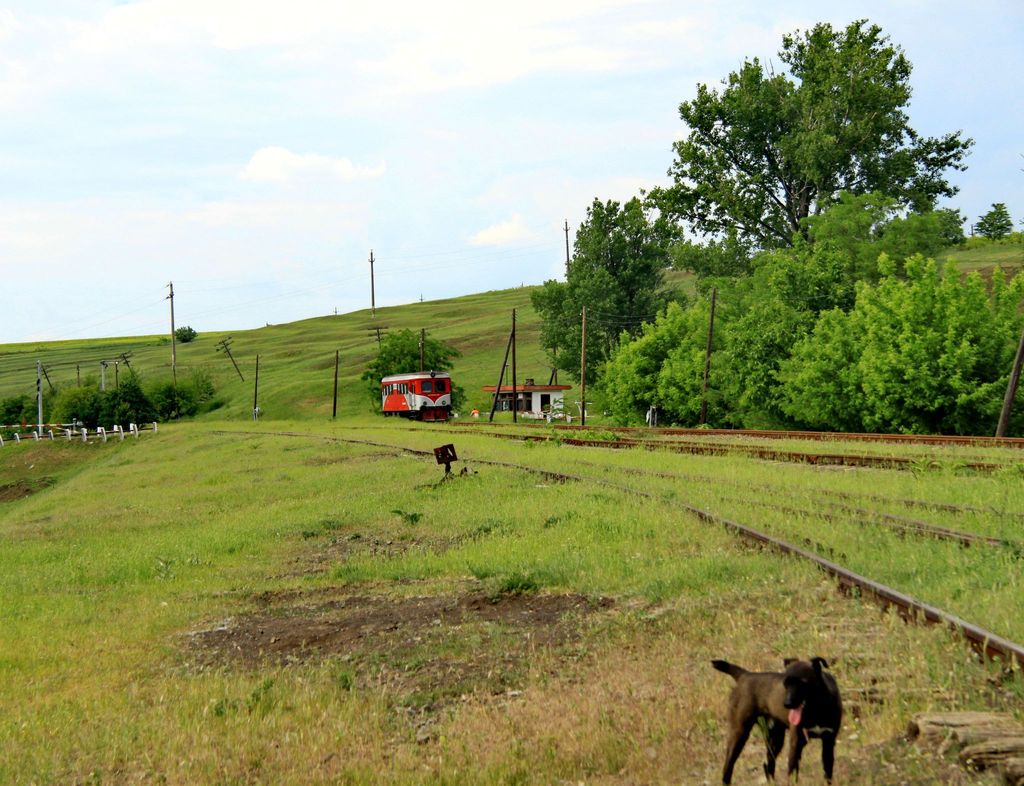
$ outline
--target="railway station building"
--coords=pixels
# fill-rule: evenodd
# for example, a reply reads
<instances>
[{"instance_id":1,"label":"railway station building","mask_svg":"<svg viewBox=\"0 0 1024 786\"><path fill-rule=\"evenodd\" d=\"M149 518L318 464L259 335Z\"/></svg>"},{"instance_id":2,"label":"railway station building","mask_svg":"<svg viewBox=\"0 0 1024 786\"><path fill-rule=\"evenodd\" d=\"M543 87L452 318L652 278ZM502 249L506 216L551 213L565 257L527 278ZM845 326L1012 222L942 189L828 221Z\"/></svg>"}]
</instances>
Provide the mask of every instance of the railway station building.
<instances>
[{"instance_id":1,"label":"railway station building","mask_svg":"<svg viewBox=\"0 0 1024 786\"><path fill-rule=\"evenodd\" d=\"M512 411L514 407L524 418L546 419L552 417L561 417L564 410L564 392L570 390L572 386L555 384L541 385L535 384L534 379L528 377L521 385L517 385L513 391L513 385L502 385L498 392L497 411ZM497 386L483 386L483 390L493 395Z\"/></svg>"}]
</instances>

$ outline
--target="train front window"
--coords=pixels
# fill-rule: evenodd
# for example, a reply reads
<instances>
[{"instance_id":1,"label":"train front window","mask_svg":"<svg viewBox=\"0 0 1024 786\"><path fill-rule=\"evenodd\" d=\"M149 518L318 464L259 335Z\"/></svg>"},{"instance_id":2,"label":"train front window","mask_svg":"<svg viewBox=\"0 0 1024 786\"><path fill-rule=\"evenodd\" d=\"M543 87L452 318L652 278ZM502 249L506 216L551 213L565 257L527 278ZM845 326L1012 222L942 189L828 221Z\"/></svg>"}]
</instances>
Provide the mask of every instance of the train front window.
<instances>
[{"instance_id":1,"label":"train front window","mask_svg":"<svg viewBox=\"0 0 1024 786\"><path fill-rule=\"evenodd\" d=\"M433 392L433 388L431 380L422 380L422 393L429 393Z\"/></svg>"},{"instance_id":2,"label":"train front window","mask_svg":"<svg viewBox=\"0 0 1024 786\"><path fill-rule=\"evenodd\" d=\"M442 380L435 380L435 392L440 393L444 393L446 389L445 386L445 382Z\"/></svg>"}]
</instances>

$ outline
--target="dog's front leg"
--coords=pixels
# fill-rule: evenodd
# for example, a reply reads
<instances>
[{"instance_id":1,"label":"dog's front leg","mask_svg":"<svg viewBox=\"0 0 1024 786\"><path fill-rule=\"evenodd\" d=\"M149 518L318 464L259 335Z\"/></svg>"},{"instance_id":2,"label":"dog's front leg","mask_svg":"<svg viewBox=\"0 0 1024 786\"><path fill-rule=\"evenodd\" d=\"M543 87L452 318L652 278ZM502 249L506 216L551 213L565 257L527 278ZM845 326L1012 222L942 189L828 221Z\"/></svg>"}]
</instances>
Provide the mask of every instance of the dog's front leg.
<instances>
[{"instance_id":1,"label":"dog's front leg","mask_svg":"<svg viewBox=\"0 0 1024 786\"><path fill-rule=\"evenodd\" d=\"M803 749L806 744L806 738L802 730L798 727L792 727L790 737L788 769L788 779L790 784L797 783L799 775L799 764Z\"/></svg>"},{"instance_id":2,"label":"dog's front leg","mask_svg":"<svg viewBox=\"0 0 1024 786\"><path fill-rule=\"evenodd\" d=\"M764 767L764 772L769 783L774 783L776 761L783 750L787 726L776 720L769 720L766 725L765 734L767 758Z\"/></svg>"},{"instance_id":3,"label":"dog's front leg","mask_svg":"<svg viewBox=\"0 0 1024 786\"><path fill-rule=\"evenodd\" d=\"M826 784L832 784L832 780L834 760L834 750L836 739L835 734L826 734L821 737L822 745L822 761Z\"/></svg>"}]
</instances>

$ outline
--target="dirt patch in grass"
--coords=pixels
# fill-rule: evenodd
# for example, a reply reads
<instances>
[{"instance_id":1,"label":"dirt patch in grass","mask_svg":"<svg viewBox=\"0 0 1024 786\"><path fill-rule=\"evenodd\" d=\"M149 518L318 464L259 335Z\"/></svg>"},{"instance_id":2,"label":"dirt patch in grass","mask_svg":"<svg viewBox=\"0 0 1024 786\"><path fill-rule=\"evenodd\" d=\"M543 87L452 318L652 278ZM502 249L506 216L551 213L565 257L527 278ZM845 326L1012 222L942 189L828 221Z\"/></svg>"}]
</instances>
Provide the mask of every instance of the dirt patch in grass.
<instances>
[{"instance_id":1,"label":"dirt patch in grass","mask_svg":"<svg viewBox=\"0 0 1024 786\"><path fill-rule=\"evenodd\" d=\"M505 693L521 684L527 657L539 649L552 650L569 647L580 638L586 619L612 606L610 599L593 600L578 594L521 593L492 596L478 590L455 596L390 597L345 593L336 589L324 589L312 594L302 591L266 592L256 597L262 611L228 620L215 627L186 634L191 658L199 668L231 666L250 668L337 659L341 680L350 688L366 685L392 688L406 705L428 709L473 692Z\"/></svg>"},{"instance_id":2,"label":"dirt patch in grass","mask_svg":"<svg viewBox=\"0 0 1024 786\"><path fill-rule=\"evenodd\" d=\"M403 538L389 538L353 533L349 535L333 537L318 544L317 549L302 554L293 560L291 569L279 577L288 578L321 574L353 557L368 556L389 559L400 556L413 548L441 550L447 548L452 544L439 541L435 543L426 543L415 539ZM314 538L324 533L314 530L302 534L307 538Z\"/></svg>"},{"instance_id":3,"label":"dirt patch in grass","mask_svg":"<svg viewBox=\"0 0 1024 786\"><path fill-rule=\"evenodd\" d=\"M13 483L0 485L0 502L12 501L26 497L35 491L34 487L26 481L17 481Z\"/></svg>"},{"instance_id":4,"label":"dirt patch in grass","mask_svg":"<svg viewBox=\"0 0 1024 786\"><path fill-rule=\"evenodd\" d=\"M10 483L4 484L0 484L0 503L4 502L13 501L27 497L54 484L53 478L43 478L33 482L25 480L20 480Z\"/></svg>"}]
</instances>

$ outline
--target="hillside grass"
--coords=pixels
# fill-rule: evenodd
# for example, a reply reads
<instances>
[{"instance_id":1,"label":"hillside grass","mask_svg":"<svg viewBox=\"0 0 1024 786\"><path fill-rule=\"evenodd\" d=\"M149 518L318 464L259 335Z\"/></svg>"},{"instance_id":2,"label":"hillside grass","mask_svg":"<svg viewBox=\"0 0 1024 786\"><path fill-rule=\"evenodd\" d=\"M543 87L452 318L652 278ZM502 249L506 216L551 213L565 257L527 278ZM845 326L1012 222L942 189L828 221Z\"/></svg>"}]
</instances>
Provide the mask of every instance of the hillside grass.
<instances>
[{"instance_id":1,"label":"hillside grass","mask_svg":"<svg viewBox=\"0 0 1024 786\"><path fill-rule=\"evenodd\" d=\"M212 377L220 405L209 417L213 419L251 418L254 392L264 416L272 419L291 418L330 419L332 411L335 353L340 352L338 417L347 417L370 413L373 404L359 377L376 354L377 342L372 326L379 325L390 331L425 328L431 337L450 343L461 353L452 372L457 383L467 392L466 410L490 408L490 399L481 387L496 384L511 324L512 309L517 309L517 372L520 382L528 378L547 383L551 371L538 344L539 321L530 304L530 287L378 309L375 318L366 310L244 331L204 332L198 324L199 338L186 344L177 344L177 371L181 379L193 369L201 369ZM171 379L171 347L168 337L146 337L0 345L0 398L26 394L35 397L36 359L47 365L54 386L77 384L78 377L99 379L99 361L117 359L121 353L130 352L129 361L145 382ZM216 344L230 336L231 350L244 380L239 377L226 354L217 351ZM260 356L258 391L254 391L256 355ZM105 374L108 387L114 386L114 369L111 365Z\"/></svg>"},{"instance_id":2,"label":"hillside grass","mask_svg":"<svg viewBox=\"0 0 1024 786\"><path fill-rule=\"evenodd\" d=\"M956 549L804 518L767 513L741 500L775 498L811 508L832 493L908 498L998 509L958 519L960 525L1002 532L1003 520L1024 514L1020 478L879 471L840 472L729 457L705 457L522 444L365 417L330 425L297 422L175 425L135 440L83 446L44 443L0 450L0 471L50 479L32 495L0 503L0 610L1 781L45 783L638 783L715 782L721 765L727 681L707 664L718 656L755 668L775 668L783 656L821 654L831 661L849 710L838 749L837 777L846 784L967 782L965 775L939 755L897 742L911 713L927 709L1001 709L1019 712L1022 684L977 661L942 629L912 627L837 593L832 583L807 564L750 546L678 510L675 500L697 503L782 534L829 544L874 577L891 580L940 604L961 603L974 621L1020 637L1020 567L1012 558L991 565L981 549ZM401 618L379 630L370 614L345 649L317 649L355 605L391 611L470 601L482 610L460 621ZM311 639L282 652L270 636L241 660L233 650L201 646L223 632L302 624ZM533 626L516 615L491 617L514 603L578 597L595 604L591 612ZM655 493L655 500L484 463L485 458L612 480ZM453 440L469 473L443 482L434 461L399 449L426 449ZM751 740L735 782L761 783L759 741ZM805 755L804 780L820 783L816 745Z\"/></svg>"}]
</instances>

